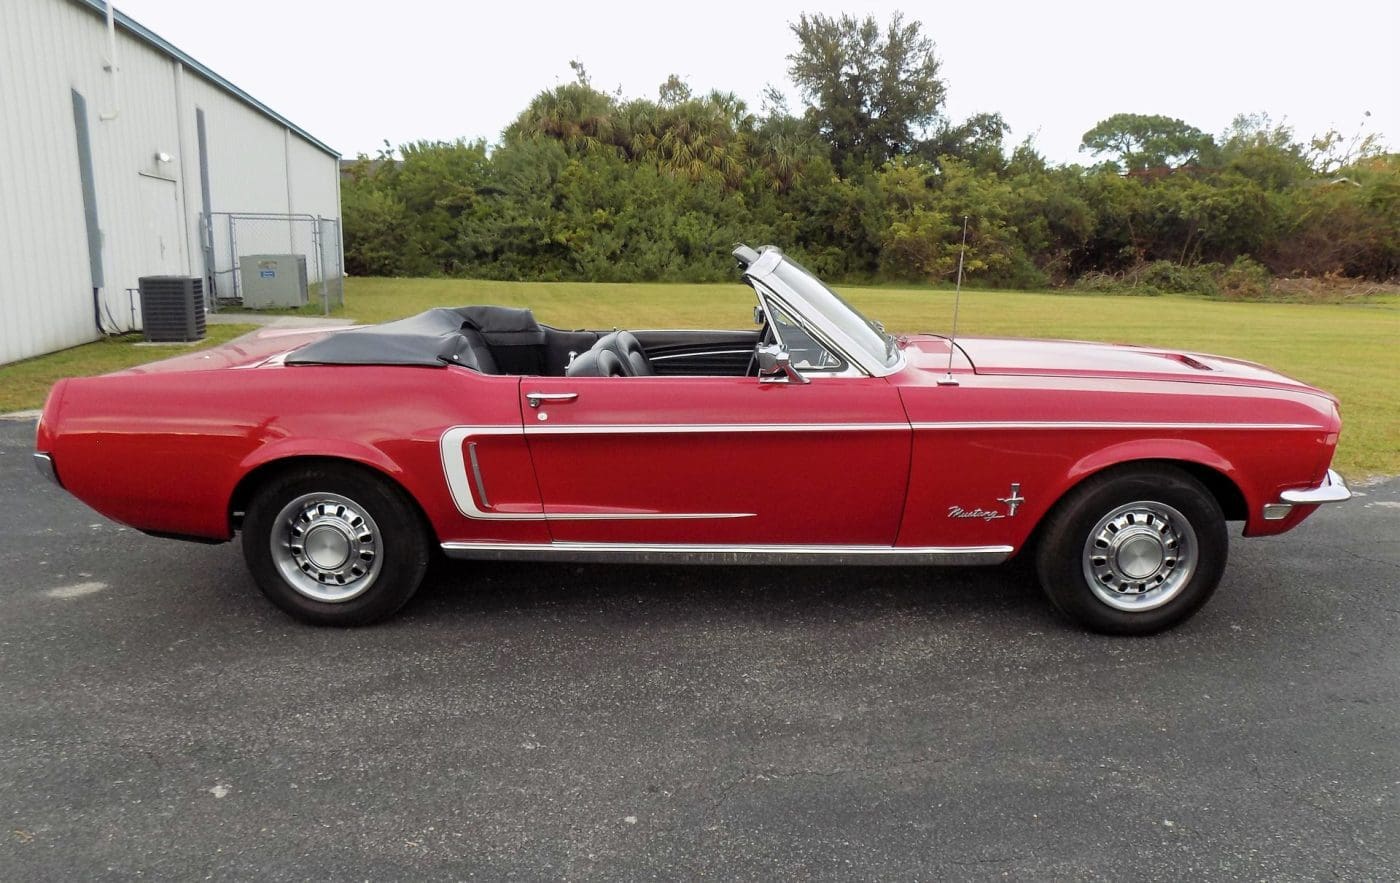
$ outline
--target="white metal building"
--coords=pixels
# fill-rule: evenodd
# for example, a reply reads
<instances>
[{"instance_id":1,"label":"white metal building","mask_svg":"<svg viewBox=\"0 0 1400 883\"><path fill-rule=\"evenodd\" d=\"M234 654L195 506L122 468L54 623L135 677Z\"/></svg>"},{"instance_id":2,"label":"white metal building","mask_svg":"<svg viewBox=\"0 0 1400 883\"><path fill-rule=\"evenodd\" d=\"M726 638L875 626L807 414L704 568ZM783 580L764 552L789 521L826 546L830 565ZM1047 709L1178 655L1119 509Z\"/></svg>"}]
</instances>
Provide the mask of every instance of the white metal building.
<instances>
[{"instance_id":1,"label":"white metal building","mask_svg":"<svg viewBox=\"0 0 1400 883\"><path fill-rule=\"evenodd\" d=\"M133 324L128 293L143 275L203 276L209 292L219 258L209 219L221 212L304 214L339 220L339 156L335 151L118 10L109 22L107 5L99 0L3 0L0 4L0 364L72 346Z\"/></svg>"}]
</instances>

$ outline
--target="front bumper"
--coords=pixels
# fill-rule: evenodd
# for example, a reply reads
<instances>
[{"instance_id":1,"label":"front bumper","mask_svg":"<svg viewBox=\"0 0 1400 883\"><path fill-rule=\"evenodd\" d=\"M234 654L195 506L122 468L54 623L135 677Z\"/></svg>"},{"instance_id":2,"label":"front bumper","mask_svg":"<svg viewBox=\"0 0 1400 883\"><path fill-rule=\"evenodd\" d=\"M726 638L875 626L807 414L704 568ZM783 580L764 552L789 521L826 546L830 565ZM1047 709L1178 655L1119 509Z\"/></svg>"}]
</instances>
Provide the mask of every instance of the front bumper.
<instances>
[{"instance_id":1,"label":"front bumper","mask_svg":"<svg viewBox=\"0 0 1400 883\"><path fill-rule=\"evenodd\" d=\"M1264 505L1264 519L1271 521L1281 520L1289 515L1295 505L1315 505L1342 502L1350 499L1352 495L1342 476L1334 470L1329 469L1323 481L1315 487L1282 491L1280 501Z\"/></svg>"},{"instance_id":2,"label":"front bumper","mask_svg":"<svg viewBox=\"0 0 1400 883\"><path fill-rule=\"evenodd\" d=\"M1329 469L1322 483L1313 488L1290 490L1281 493L1280 498L1283 502L1295 504L1318 504L1340 502L1350 499L1352 495L1342 476L1334 470Z\"/></svg>"}]
</instances>

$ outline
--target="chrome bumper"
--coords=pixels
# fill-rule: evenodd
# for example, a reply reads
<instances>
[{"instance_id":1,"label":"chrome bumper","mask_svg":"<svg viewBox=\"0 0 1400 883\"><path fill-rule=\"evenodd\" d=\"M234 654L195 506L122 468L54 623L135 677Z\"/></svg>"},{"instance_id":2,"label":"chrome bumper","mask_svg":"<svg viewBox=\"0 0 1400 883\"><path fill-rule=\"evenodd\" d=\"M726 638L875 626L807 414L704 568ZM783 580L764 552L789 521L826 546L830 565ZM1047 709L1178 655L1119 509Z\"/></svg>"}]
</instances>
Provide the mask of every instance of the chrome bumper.
<instances>
[{"instance_id":1,"label":"chrome bumper","mask_svg":"<svg viewBox=\"0 0 1400 883\"><path fill-rule=\"evenodd\" d=\"M56 485L61 487L51 455L40 452L33 453L33 461L37 471L44 477Z\"/></svg>"},{"instance_id":2,"label":"chrome bumper","mask_svg":"<svg viewBox=\"0 0 1400 883\"><path fill-rule=\"evenodd\" d=\"M1280 501L1263 505L1263 520L1270 521L1282 520L1290 515L1295 505L1313 505L1346 501L1352 496L1350 491L1341 475L1330 468L1322 483L1315 487L1283 491L1280 495Z\"/></svg>"},{"instance_id":3,"label":"chrome bumper","mask_svg":"<svg viewBox=\"0 0 1400 883\"><path fill-rule=\"evenodd\" d=\"M1330 468L1321 484L1312 488L1288 490L1281 493L1280 498L1283 502L1293 504L1320 504L1342 502L1350 499L1352 495L1341 475Z\"/></svg>"}]
</instances>

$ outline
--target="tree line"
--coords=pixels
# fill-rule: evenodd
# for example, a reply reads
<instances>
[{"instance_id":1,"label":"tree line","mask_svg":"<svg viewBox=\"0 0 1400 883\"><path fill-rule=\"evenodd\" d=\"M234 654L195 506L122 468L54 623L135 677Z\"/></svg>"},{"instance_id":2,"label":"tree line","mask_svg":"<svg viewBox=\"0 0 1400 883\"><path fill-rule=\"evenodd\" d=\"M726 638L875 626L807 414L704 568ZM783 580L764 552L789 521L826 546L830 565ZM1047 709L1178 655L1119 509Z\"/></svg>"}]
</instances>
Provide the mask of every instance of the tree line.
<instances>
[{"instance_id":1,"label":"tree line","mask_svg":"<svg viewBox=\"0 0 1400 883\"><path fill-rule=\"evenodd\" d=\"M796 41L788 72L804 104L794 112L771 87L756 112L730 92L697 93L677 75L660 85L656 98L627 98L595 88L581 62L572 62L575 80L538 94L504 132L500 141L415 142L350 164L342 189L347 270L355 275L445 275L511 280L708 281L731 278L730 248L735 242L777 243L822 276L849 281L943 282L956 271L963 215L970 218L964 278L970 283L1001 287L1124 287L1254 296L1266 291L1271 275L1339 275L1383 280L1400 276L1400 154L1385 154L1376 136L1346 139L1334 131L1305 139L1265 115L1241 115L1218 137L1170 117L1125 113L1102 120L1082 137L1089 164L1049 164L1030 141L1007 145L1008 125L994 112L955 122L943 113L946 92L934 46L920 25L897 14L883 26L870 17L803 15L791 26Z\"/></svg>"}]
</instances>

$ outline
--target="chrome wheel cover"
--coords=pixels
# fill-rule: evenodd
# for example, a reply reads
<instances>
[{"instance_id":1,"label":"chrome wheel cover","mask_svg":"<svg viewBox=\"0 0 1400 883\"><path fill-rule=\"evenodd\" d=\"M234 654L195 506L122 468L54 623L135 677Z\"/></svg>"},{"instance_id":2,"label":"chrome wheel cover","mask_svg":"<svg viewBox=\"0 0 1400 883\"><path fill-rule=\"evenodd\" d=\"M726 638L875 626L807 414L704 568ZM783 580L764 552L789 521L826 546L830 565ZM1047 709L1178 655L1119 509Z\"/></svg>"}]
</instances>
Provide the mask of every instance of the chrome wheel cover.
<instances>
[{"instance_id":1,"label":"chrome wheel cover","mask_svg":"<svg viewBox=\"0 0 1400 883\"><path fill-rule=\"evenodd\" d=\"M346 602L361 595L373 585L381 569L383 553L381 536L376 523L358 503L331 492L300 495L283 507L274 520L271 528L270 547L274 563L287 584L299 593L314 600L329 603Z\"/></svg>"},{"instance_id":2,"label":"chrome wheel cover","mask_svg":"<svg viewBox=\"0 0 1400 883\"><path fill-rule=\"evenodd\" d=\"M1198 546L1196 534L1190 522L1175 508L1157 501L1137 501L1117 507L1104 516L1089 532L1082 554L1083 572L1090 589L1099 600L1118 611L1141 612L1161 607L1175 598L1190 580L1198 562Z\"/></svg>"}]
</instances>

